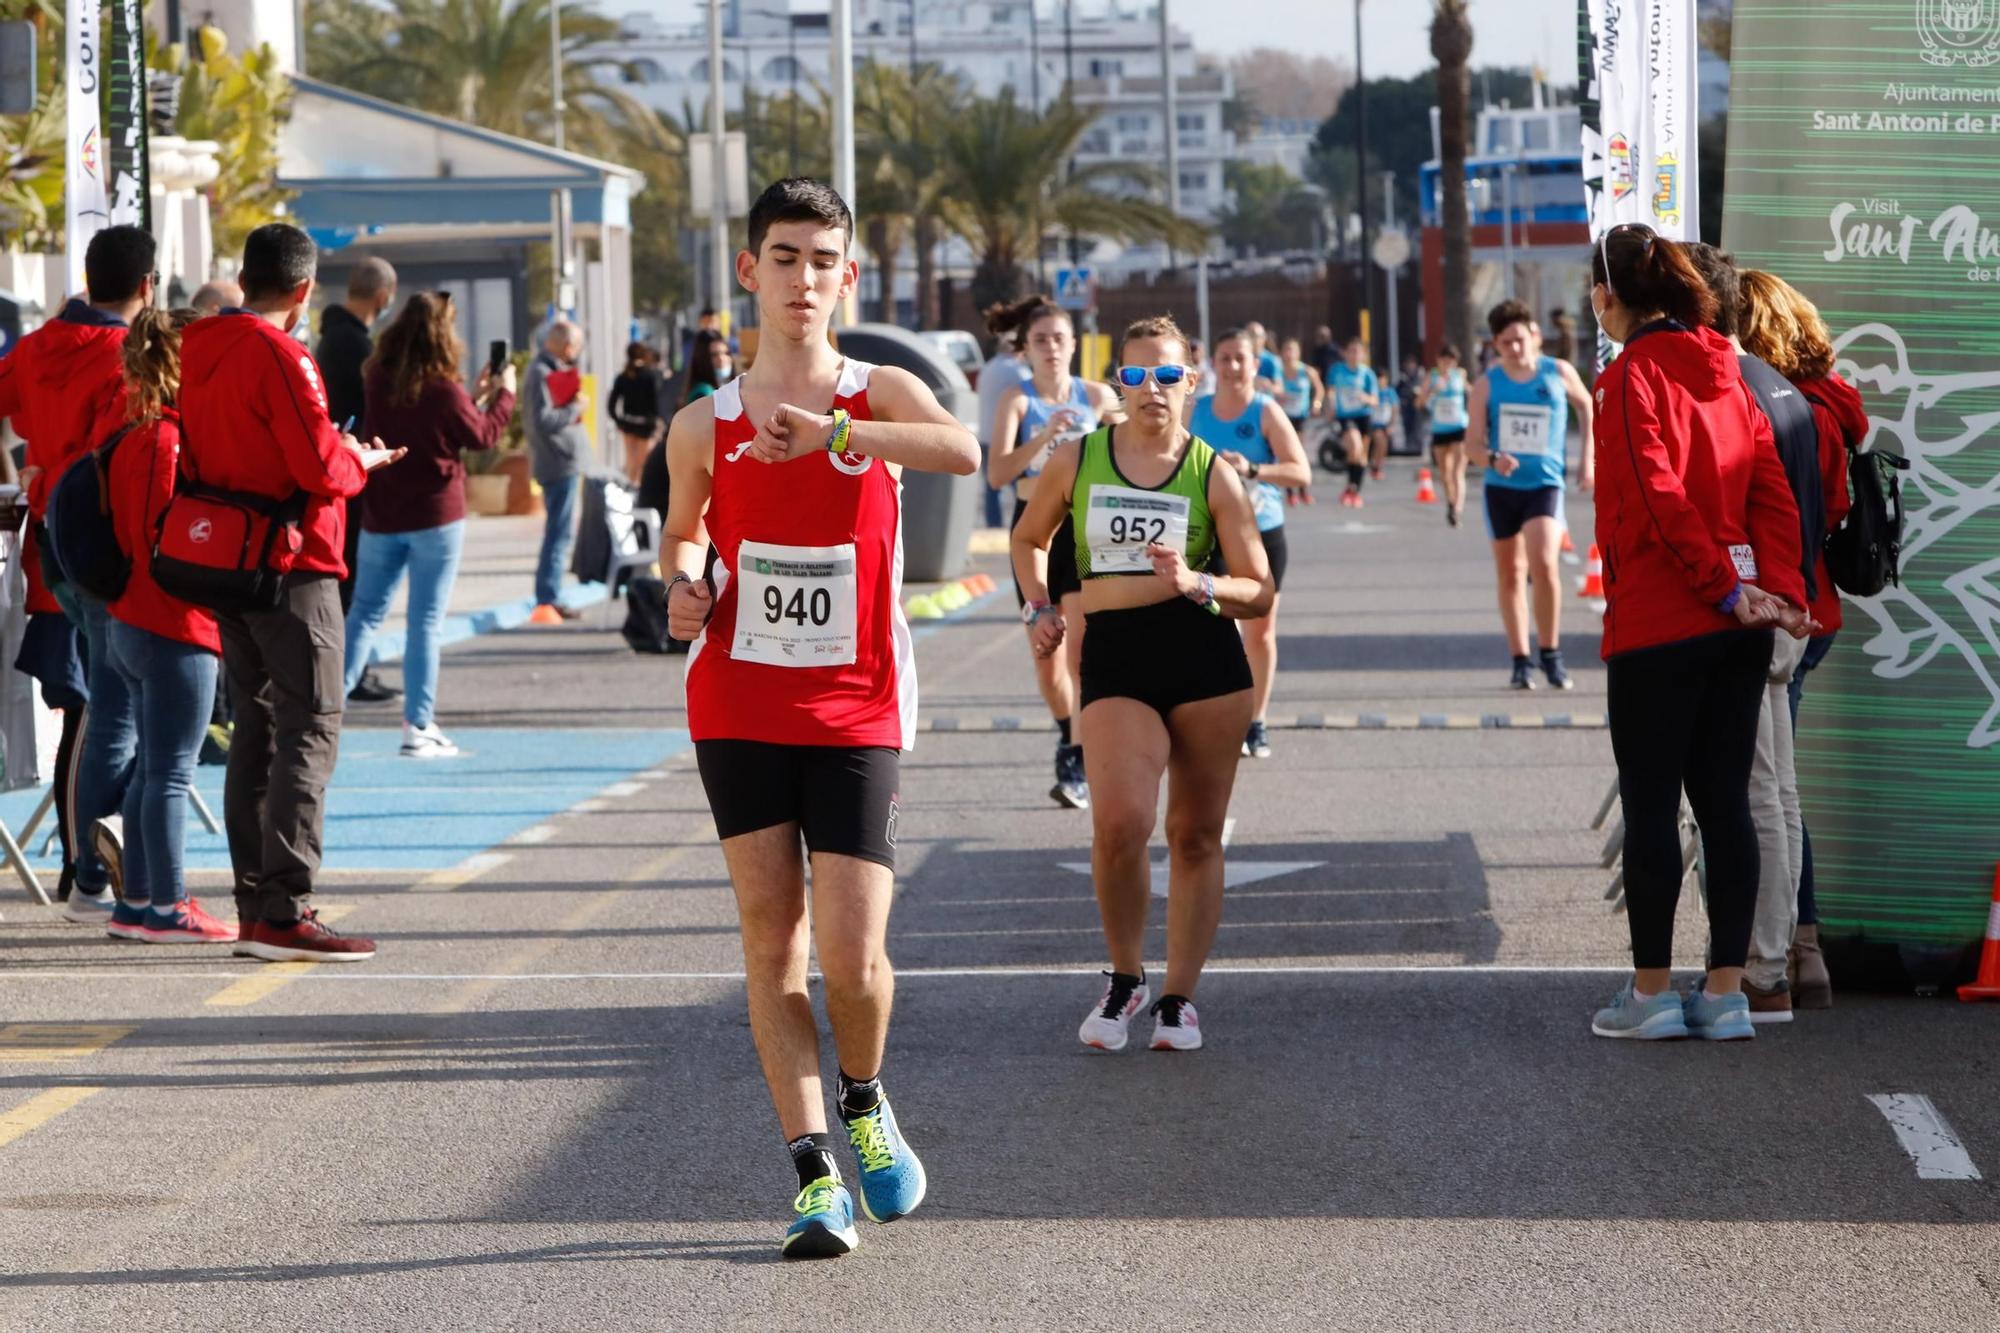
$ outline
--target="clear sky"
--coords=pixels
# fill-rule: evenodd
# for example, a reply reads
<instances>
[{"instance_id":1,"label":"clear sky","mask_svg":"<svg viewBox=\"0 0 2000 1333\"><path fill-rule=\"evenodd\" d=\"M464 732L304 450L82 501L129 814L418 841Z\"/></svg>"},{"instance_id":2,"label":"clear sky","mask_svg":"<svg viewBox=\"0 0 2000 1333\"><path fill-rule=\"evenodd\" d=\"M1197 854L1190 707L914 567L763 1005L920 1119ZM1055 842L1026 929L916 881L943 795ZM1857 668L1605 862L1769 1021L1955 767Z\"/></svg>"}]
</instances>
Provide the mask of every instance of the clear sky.
<instances>
[{"instance_id":1,"label":"clear sky","mask_svg":"<svg viewBox=\"0 0 2000 1333\"><path fill-rule=\"evenodd\" d=\"M1222 56L1264 45L1351 60L1353 53L1353 0L1170 0L1176 25L1191 33L1199 49ZM1528 66L1542 59L1557 83L1574 82L1576 0L1471 0L1475 34L1474 65ZM1363 24L1368 74L1408 77L1428 67L1428 4L1423 0L1363 0ZM698 0L595 0L596 7L611 15L647 11L674 26L694 22L707 8ZM825 0L796 0L796 10L823 10ZM1075 0L1080 12L1100 8L1107 0ZM1043 0L1045 10L1054 13L1058 0ZM1123 0L1127 7L1141 7L1147 0Z\"/></svg>"}]
</instances>

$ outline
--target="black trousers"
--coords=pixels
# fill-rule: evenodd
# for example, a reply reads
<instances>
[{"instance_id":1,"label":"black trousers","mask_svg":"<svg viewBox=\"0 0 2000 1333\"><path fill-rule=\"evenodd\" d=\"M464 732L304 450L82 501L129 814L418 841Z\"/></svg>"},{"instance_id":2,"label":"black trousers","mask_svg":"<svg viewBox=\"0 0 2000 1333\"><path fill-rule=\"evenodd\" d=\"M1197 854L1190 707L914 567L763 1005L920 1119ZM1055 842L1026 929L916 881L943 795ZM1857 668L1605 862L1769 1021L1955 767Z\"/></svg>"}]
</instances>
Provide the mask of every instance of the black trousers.
<instances>
[{"instance_id":1,"label":"black trousers","mask_svg":"<svg viewBox=\"0 0 2000 1333\"><path fill-rule=\"evenodd\" d=\"M1760 711L1773 650L1771 630L1727 632L1622 654L1608 662L1609 721L1625 821L1624 874L1635 968L1670 967L1675 915L1683 876L1679 816L1683 788L1700 828L1706 867L1712 966L1741 967L1747 959L1761 863L1748 792Z\"/></svg>"},{"instance_id":2,"label":"black trousers","mask_svg":"<svg viewBox=\"0 0 2000 1333\"><path fill-rule=\"evenodd\" d=\"M311 574L288 578L283 605L270 612L217 615L235 725L226 771L224 816L240 919L282 925L294 923L308 901L321 859L326 790L336 762L343 707L344 625L336 580L329 575Z\"/></svg>"}]
</instances>

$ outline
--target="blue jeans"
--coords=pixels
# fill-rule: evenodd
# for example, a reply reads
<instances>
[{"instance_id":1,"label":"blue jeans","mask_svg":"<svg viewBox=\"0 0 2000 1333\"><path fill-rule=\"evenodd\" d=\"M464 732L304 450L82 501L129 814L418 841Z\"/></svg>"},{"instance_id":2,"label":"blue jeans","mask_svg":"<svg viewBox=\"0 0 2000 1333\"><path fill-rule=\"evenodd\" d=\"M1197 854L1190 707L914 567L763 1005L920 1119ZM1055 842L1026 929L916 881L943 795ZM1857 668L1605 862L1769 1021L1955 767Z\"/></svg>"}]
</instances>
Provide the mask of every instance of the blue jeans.
<instances>
[{"instance_id":1,"label":"blue jeans","mask_svg":"<svg viewBox=\"0 0 2000 1333\"><path fill-rule=\"evenodd\" d=\"M540 481L546 512L545 528L535 575L535 600L539 606L557 602L574 537L576 505L579 479L573 475L562 479Z\"/></svg>"},{"instance_id":2,"label":"blue jeans","mask_svg":"<svg viewBox=\"0 0 2000 1333\"><path fill-rule=\"evenodd\" d=\"M185 832L189 789L214 697L219 661L214 653L113 620L107 628L107 656L132 700L136 715L137 754L135 771L124 798L124 887L127 900L149 899L156 910L165 910L186 897L184 878Z\"/></svg>"},{"instance_id":3,"label":"blue jeans","mask_svg":"<svg viewBox=\"0 0 2000 1333\"><path fill-rule=\"evenodd\" d=\"M440 633L463 547L465 522L461 520L437 527L396 533L363 532L359 540L353 600L346 617L344 691L351 692L367 665L372 642L407 567L410 581L406 618L406 645L403 657L405 721L416 729L432 725L441 651Z\"/></svg>"},{"instance_id":4,"label":"blue jeans","mask_svg":"<svg viewBox=\"0 0 2000 1333\"><path fill-rule=\"evenodd\" d=\"M991 486L987 481L987 465L991 452L991 446L982 445L980 481L983 492L983 515L985 528L1005 528L1007 524L1003 516L1002 499L1002 489Z\"/></svg>"},{"instance_id":5,"label":"blue jeans","mask_svg":"<svg viewBox=\"0 0 2000 1333\"><path fill-rule=\"evenodd\" d=\"M1838 632L1817 637L1809 641L1800 664L1789 683L1788 692L1791 716L1795 733L1798 718L1805 676L1822 662L1831 650ZM1818 923L1812 852L1809 828L1804 828L1802 842L1801 875L1798 905L1798 920L1800 925L1814 925Z\"/></svg>"},{"instance_id":6,"label":"blue jeans","mask_svg":"<svg viewBox=\"0 0 2000 1333\"><path fill-rule=\"evenodd\" d=\"M90 695L72 774L70 826L76 843L75 883L91 893L102 892L109 884L109 871L94 849L91 831L96 821L121 811L132 779L137 741L135 707L126 683L110 662L106 628L112 622L104 603L72 587L63 602L83 635ZM144 888L134 887L128 877L126 896L135 902L143 899Z\"/></svg>"}]
</instances>

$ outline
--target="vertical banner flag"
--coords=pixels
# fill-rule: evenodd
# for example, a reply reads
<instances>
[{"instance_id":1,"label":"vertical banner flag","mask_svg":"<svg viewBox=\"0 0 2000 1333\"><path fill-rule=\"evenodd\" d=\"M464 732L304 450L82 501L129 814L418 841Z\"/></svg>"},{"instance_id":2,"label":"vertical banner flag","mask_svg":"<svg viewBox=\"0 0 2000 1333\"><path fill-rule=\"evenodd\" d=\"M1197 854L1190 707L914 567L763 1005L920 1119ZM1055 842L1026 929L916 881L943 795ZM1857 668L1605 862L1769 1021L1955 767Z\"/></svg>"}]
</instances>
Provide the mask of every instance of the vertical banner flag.
<instances>
[{"instance_id":1,"label":"vertical banner flag","mask_svg":"<svg viewBox=\"0 0 2000 1333\"><path fill-rule=\"evenodd\" d=\"M110 92L109 122L106 136L110 145L110 221L117 225L135 225L151 230L148 143L147 88L142 0L112 0L113 21L107 75Z\"/></svg>"},{"instance_id":2,"label":"vertical banner flag","mask_svg":"<svg viewBox=\"0 0 2000 1333\"><path fill-rule=\"evenodd\" d=\"M1582 169L1593 241L1622 223L1643 222L1661 234L1680 240L1699 240L1695 0L1579 0L1579 81L1582 116ZM1600 332L1600 368L1609 358L1610 344Z\"/></svg>"},{"instance_id":3,"label":"vertical banner flag","mask_svg":"<svg viewBox=\"0 0 2000 1333\"><path fill-rule=\"evenodd\" d=\"M99 112L102 60L97 0L69 0L66 17L66 140L65 163L66 239L69 295L80 295L85 291L84 256L90 237L109 224L109 206Z\"/></svg>"},{"instance_id":4,"label":"vertical banner flag","mask_svg":"<svg viewBox=\"0 0 2000 1333\"><path fill-rule=\"evenodd\" d=\"M1852 970L1928 985L1971 974L2000 845L2000 373L2000 102L2000 0L1887 0L1801 8L1794 0L1735 0L1724 241L1742 264L1775 272L1815 301L1834 336L1839 372L1863 393L1871 426L1865 446L1905 456L1902 579L1874 598L1845 600L1844 625L1826 664L1810 675L1801 716L1798 763L1824 936L1853 958Z\"/></svg>"}]
</instances>

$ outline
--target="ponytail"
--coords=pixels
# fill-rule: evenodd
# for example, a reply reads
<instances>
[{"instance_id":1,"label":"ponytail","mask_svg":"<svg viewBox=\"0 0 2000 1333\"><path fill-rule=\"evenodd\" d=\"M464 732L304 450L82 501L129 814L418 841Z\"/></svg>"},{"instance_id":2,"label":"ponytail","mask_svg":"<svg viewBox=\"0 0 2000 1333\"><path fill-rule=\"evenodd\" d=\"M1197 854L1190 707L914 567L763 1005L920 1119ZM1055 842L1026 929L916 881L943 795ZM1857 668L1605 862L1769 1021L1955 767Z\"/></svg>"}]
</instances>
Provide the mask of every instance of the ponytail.
<instances>
[{"instance_id":1,"label":"ponytail","mask_svg":"<svg viewBox=\"0 0 2000 1333\"><path fill-rule=\"evenodd\" d=\"M1045 295L1036 294L1014 303L1000 302L988 307L984 312L988 330L1010 349L1019 352L1024 345L1026 335L1038 321L1053 316L1070 321L1070 314Z\"/></svg>"},{"instance_id":2,"label":"ponytail","mask_svg":"<svg viewBox=\"0 0 2000 1333\"><path fill-rule=\"evenodd\" d=\"M1692 328L1713 326L1717 313L1717 300L1681 245L1639 224L1626 224L1605 233L1592 260L1593 281L1603 284L1635 317L1668 317Z\"/></svg>"},{"instance_id":3,"label":"ponytail","mask_svg":"<svg viewBox=\"0 0 2000 1333\"><path fill-rule=\"evenodd\" d=\"M127 393L129 418L135 425L157 421L166 407L177 398L181 376L180 360L181 330L198 316L192 309L177 309L171 312L148 306L133 317L122 353L124 383Z\"/></svg>"}]
</instances>

